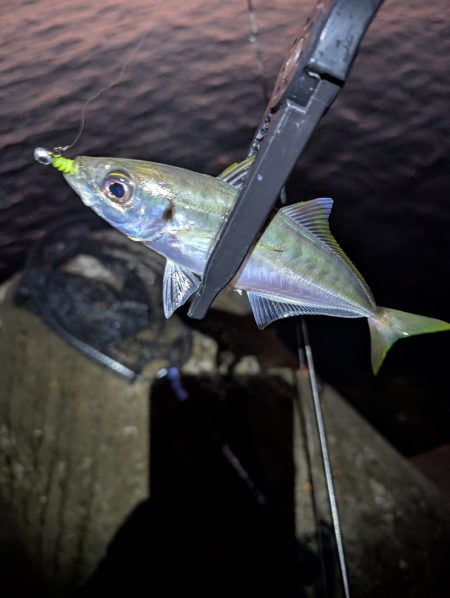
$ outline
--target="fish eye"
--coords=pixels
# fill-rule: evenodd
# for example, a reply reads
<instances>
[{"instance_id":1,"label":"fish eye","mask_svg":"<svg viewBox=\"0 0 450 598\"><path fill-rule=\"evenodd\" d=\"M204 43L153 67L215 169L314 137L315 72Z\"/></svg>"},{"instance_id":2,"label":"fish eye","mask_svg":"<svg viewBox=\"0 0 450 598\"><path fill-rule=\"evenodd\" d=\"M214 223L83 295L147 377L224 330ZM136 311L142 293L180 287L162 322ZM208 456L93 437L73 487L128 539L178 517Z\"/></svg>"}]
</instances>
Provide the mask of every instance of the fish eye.
<instances>
[{"instance_id":1,"label":"fish eye","mask_svg":"<svg viewBox=\"0 0 450 598\"><path fill-rule=\"evenodd\" d=\"M130 177L124 172L115 171L107 174L103 181L102 186L103 193L113 202L119 205L127 204L132 199L134 191L134 184Z\"/></svg>"}]
</instances>

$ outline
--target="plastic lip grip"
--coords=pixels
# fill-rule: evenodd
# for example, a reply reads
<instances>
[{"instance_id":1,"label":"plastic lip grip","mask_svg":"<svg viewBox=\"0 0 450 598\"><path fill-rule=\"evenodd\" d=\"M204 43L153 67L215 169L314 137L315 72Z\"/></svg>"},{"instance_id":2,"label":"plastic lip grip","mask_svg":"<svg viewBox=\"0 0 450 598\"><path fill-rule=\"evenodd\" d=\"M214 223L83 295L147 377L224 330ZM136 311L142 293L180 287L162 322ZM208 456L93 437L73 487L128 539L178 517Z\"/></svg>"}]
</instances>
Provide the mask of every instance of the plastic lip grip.
<instances>
[{"instance_id":1,"label":"plastic lip grip","mask_svg":"<svg viewBox=\"0 0 450 598\"><path fill-rule=\"evenodd\" d=\"M221 290L233 279L247 254L254 243L290 173L320 120L331 105L344 85L365 32L383 0L336 0L332 2L319 1L281 69L271 98L253 140L250 151L256 158L247 180L228 218L222 227L216 244L207 263L203 280L189 310L189 317L200 319L205 316L212 302Z\"/></svg>"}]
</instances>

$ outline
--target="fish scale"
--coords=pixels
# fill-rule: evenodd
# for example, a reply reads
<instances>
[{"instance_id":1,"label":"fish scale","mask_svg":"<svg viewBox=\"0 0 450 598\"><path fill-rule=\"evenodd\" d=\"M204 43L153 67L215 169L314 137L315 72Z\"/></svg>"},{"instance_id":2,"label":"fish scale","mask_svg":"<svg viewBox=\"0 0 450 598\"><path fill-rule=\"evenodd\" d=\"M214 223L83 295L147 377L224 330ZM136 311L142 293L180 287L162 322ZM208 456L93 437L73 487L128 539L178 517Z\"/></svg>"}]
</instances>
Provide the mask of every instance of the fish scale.
<instances>
[{"instance_id":1,"label":"fish scale","mask_svg":"<svg viewBox=\"0 0 450 598\"><path fill-rule=\"evenodd\" d=\"M260 267L263 272L267 272L271 261L269 252L261 247L266 244L278 247L280 251L279 261L283 262L283 269L277 273L281 278L279 289L272 288L260 278L257 289L273 296L281 296L295 301L296 297L305 298L305 290L309 291L310 300L334 300L337 305L355 310L355 317L375 313L375 304L369 301L357 278L344 262L333 256L330 258L329 251L319 240L315 239L297 225L293 226L281 213L274 217L256 246L249 261L249 266L261 257L264 262ZM251 291L256 282L249 271L247 276L246 267L235 285ZM316 289L316 298L312 295Z\"/></svg>"}]
</instances>

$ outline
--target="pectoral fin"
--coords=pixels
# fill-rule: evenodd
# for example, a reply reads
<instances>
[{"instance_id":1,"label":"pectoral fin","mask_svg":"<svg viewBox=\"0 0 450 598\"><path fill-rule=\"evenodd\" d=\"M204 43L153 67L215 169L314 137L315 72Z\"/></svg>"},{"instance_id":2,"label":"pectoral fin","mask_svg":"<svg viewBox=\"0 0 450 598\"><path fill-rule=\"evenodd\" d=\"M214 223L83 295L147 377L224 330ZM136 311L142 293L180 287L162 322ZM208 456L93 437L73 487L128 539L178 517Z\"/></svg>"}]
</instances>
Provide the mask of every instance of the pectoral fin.
<instances>
[{"instance_id":1,"label":"pectoral fin","mask_svg":"<svg viewBox=\"0 0 450 598\"><path fill-rule=\"evenodd\" d=\"M182 268L173 262L167 259L163 280L163 304L165 317L169 318L173 313L177 309L186 302L193 293L199 288L201 280L199 276L188 270Z\"/></svg>"},{"instance_id":2,"label":"pectoral fin","mask_svg":"<svg viewBox=\"0 0 450 598\"><path fill-rule=\"evenodd\" d=\"M344 308L321 305L315 305L303 303L293 304L287 302L283 302L252 292L247 292L248 298L257 324L260 329L265 327L275 320L298 315L322 315L353 318L360 317L360 314Z\"/></svg>"}]
</instances>

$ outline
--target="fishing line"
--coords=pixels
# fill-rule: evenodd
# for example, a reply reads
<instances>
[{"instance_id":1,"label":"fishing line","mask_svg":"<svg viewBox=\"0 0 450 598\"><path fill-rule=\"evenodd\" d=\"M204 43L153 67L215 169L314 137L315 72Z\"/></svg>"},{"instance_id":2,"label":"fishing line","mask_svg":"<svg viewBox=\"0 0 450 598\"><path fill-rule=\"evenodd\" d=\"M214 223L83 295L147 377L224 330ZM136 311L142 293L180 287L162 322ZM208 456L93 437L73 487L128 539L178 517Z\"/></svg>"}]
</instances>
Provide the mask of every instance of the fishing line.
<instances>
[{"instance_id":1,"label":"fishing line","mask_svg":"<svg viewBox=\"0 0 450 598\"><path fill-rule=\"evenodd\" d=\"M80 139L84 129L86 112L89 105L102 95L110 90L120 82L128 66L134 59L144 43L148 35L149 31L148 29L136 45L132 50L123 64L121 70L113 81L109 84L100 89L87 99L82 109L80 117L80 124L78 132L71 144L64 146L63 151L66 151L74 146Z\"/></svg>"},{"instance_id":2,"label":"fishing line","mask_svg":"<svg viewBox=\"0 0 450 598\"><path fill-rule=\"evenodd\" d=\"M57 146L50 150L39 147L35 149L34 154L35 159L40 163L47 165L51 163L52 158L60 156L65 152L75 146L80 139L85 128L86 114L88 108L94 101L120 83L129 64L133 61L145 42L150 30L147 30L141 37L138 42L130 52L123 64L119 72L113 80L107 85L98 90L86 100L81 110L80 117L80 122L78 130L73 140L70 144L62 146Z\"/></svg>"},{"instance_id":3,"label":"fishing line","mask_svg":"<svg viewBox=\"0 0 450 598\"><path fill-rule=\"evenodd\" d=\"M253 45L255 52L255 57L257 72L259 77L263 95L264 105L266 105L269 99L267 84L264 67L262 50L259 41L259 30L255 11L252 0L247 0L247 12L250 24L250 33L249 42Z\"/></svg>"},{"instance_id":4,"label":"fishing line","mask_svg":"<svg viewBox=\"0 0 450 598\"><path fill-rule=\"evenodd\" d=\"M253 0L247 0L247 10L250 26L250 32L249 41L254 46L256 67L257 72L260 82L264 104L264 108L265 108L270 98L267 85L267 81L265 73L263 58L263 54L260 43L259 34L260 34L257 20L256 11L253 4ZM280 192L280 198L281 204L286 205L287 201L287 198L285 186L283 186ZM249 156L255 155L257 152L252 153L253 148L251 148Z\"/></svg>"}]
</instances>

